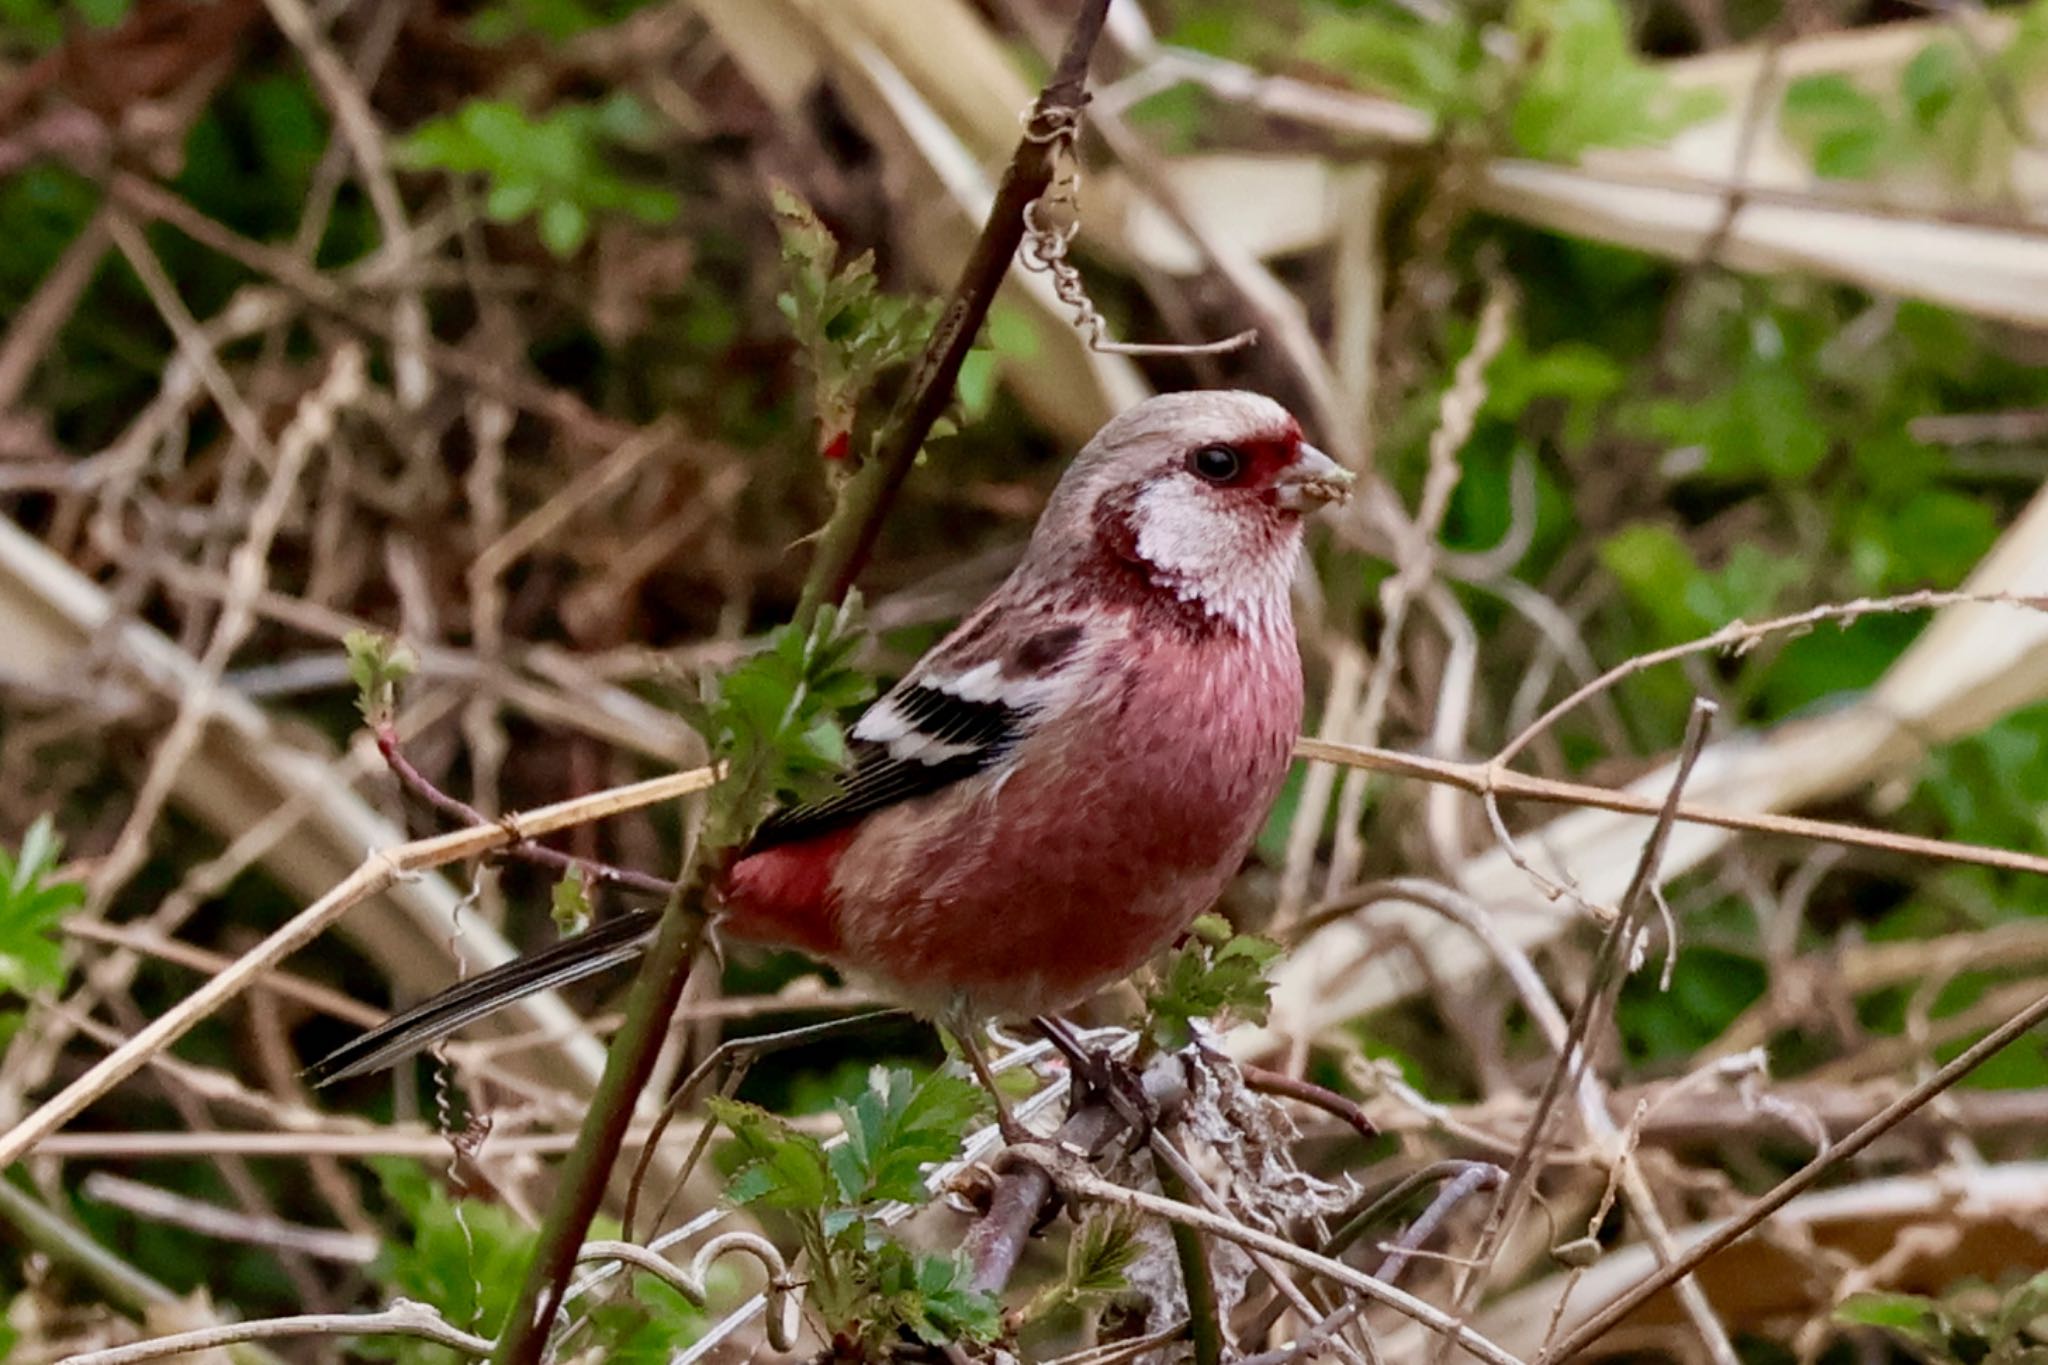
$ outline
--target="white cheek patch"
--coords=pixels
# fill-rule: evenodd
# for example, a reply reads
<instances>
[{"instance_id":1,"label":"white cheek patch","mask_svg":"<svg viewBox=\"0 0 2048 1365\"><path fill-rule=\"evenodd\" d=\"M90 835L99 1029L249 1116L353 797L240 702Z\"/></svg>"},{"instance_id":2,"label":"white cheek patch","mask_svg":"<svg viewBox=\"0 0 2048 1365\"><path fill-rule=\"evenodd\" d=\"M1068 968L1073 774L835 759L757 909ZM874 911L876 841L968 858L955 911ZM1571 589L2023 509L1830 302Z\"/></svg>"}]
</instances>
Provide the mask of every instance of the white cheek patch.
<instances>
[{"instance_id":1,"label":"white cheek patch","mask_svg":"<svg viewBox=\"0 0 2048 1365\"><path fill-rule=\"evenodd\" d=\"M1265 527L1248 524L1244 516L1218 504L1212 492L1187 478L1171 477L1149 484L1135 502L1136 553L1182 601L1197 602L1205 611L1245 631L1263 633L1277 628L1287 612L1287 596L1299 544L1298 529L1274 538Z\"/></svg>"}]
</instances>

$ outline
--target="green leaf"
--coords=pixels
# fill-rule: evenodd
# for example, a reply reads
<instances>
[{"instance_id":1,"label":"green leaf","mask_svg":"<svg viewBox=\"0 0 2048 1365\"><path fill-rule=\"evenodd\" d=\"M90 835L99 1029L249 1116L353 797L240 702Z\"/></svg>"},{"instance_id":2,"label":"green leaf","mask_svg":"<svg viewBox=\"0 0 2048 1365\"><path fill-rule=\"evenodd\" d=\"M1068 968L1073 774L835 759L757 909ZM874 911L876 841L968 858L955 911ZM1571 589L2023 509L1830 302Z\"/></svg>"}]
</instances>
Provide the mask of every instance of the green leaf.
<instances>
[{"instance_id":1,"label":"green leaf","mask_svg":"<svg viewBox=\"0 0 2048 1365\"><path fill-rule=\"evenodd\" d=\"M715 1096L706 1103L712 1115L731 1131L745 1155L725 1193L736 1204L759 1204L767 1208L815 1212L831 1206L835 1193L822 1144L757 1106Z\"/></svg>"},{"instance_id":2,"label":"green leaf","mask_svg":"<svg viewBox=\"0 0 2048 1365\"><path fill-rule=\"evenodd\" d=\"M1870 1292L1860 1292L1852 1295L1836 1307L1834 1314L1837 1321L1849 1325L1904 1329L1920 1329L1937 1316L1938 1305L1934 1301L1918 1295Z\"/></svg>"},{"instance_id":3,"label":"green leaf","mask_svg":"<svg viewBox=\"0 0 2048 1365\"><path fill-rule=\"evenodd\" d=\"M1965 56L1957 44L1945 38L1928 43L1901 71L1900 90L1908 116L1916 128L1924 134L1933 133L1954 106L1970 80Z\"/></svg>"},{"instance_id":4,"label":"green leaf","mask_svg":"<svg viewBox=\"0 0 2048 1365\"><path fill-rule=\"evenodd\" d=\"M394 706L397 686L417 670L417 657L408 647L382 634L358 629L350 631L344 638L348 674L358 689L357 706L368 725L379 726L390 721Z\"/></svg>"},{"instance_id":5,"label":"green leaf","mask_svg":"<svg viewBox=\"0 0 2048 1365\"><path fill-rule=\"evenodd\" d=\"M1660 643L1671 643L1695 637L1713 628L1693 603L1687 588L1701 577L1701 570L1684 540L1670 526L1642 524L1622 528L1599 546L1600 561L1619 583L1632 603L1653 621Z\"/></svg>"},{"instance_id":6,"label":"green leaf","mask_svg":"<svg viewBox=\"0 0 2048 1365\"><path fill-rule=\"evenodd\" d=\"M551 895L551 916L559 932L566 936L582 932L590 923L592 910L588 895L586 877L581 864L569 868L553 887Z\"/></svg>"},{"instance_id":7,"label":"green leaf","mask_svg":"<svg viewBox=\"0 0 2048 1365\"><path fill-rule=\"evenodd\" d=\"M383 1290L431 1304L456 1326L487 1336L497 1335L514 1300L536 1236L503 1204L473 1199L453 1199L438 1179L430 1179L419 1163L390 1158L370 1159L386 1195L402 1211L410 1227L408 1235L388 1242L369 1272ZM444 1347L398 1338L365 1338L354 1343L351 1349L365 1357L400 1361L410 1365L440 1365L466 1359Z\"/></svg>"},{"instance_id":8,"label":"green leaf","mask_svg":"<svg viewBox=\"0 0 2048 1365\"><path fill-rule=\"evenodd\" d=\"M899 1326L929 1345L942 1345L963 1339L976 1342L992 1341L1001 1331L1000 1305L992 1295L971 1288L971 1270L960 1257L912 1253L893 1243L883 1243L874 1254L875 1319L866 1325L868 1339L886 1341Z\"/></svg>"},{"instance_id":9,"label":"green leaf","mask_svg":"<svg viewBox=\"0 0 2048 1365\"><path fill-rule=\"evenodd\" d=\"M0 846L0 990L24 995L61 988L66 976L61 945L50 933L66 914L84 902L84 886L69 880L52 881L61 857L61 839L47 813L32 822L17 853L11 855Z\"/></svg>"},{"instance_id":10,"label":"green leaf","mask_svg":"<svg viewBox=\"0 0 2048 1365\"><path fill-rule=\"evenodd\" d=\"M1661 72L1638 56L1629 35L1627 17L1617 0L1515 0L1509 22L1530 58L1507 123L1516 148L1531 156L1570 161L1592 147L1644 145L1658 142L1719 110L1720 96L1705 90L1676 90Z\"/></svg>"},{"instance_id":11,"label":"green leaf","mask_svg":"<svg viewBox=\"0 0 2048 1365\"><path fill-rule=\"evenodd\" d=\"M852 1204L891 1201L920 1204L927 1196L923 1170L958 1155L962 1131L983 1109L987 1101L977 1085L943 1071L931 1072L920 1081L905 1069L876 1070L867 1089L851 1103L836 1103L848 1140L830 1153L831 1164L843 1201Z\"/></svg>"},{"instance_id":12,"label":"green leaf","mask_svg":"<svg viewBox=\"0 0 2048 1365\"><path fill-rule=\"evenodd\" d=\"M707 1322L706 1315L661 1278L646 1274L633 1274L630 1295L606 1295L587 1312L594 1333L595 1358L607 1365L666 1365L702 1335ZM715 1265L706 1278L724 1281L715 1292L728 1293L737 1283L729 1271Z\"/></svg>"},{"instance_id":13,"label":"green leaf","mask_svg":"<svg viewBox=\"0 0 2048 1365\"><path fill-rule=\"evenodd\" d=\"M587 236L589 225L588 214L583 206L566 199L556 199L546 204L541 212L539 230L542 243L557 257L569 257L579 250Z\"/></svg>"},{"instance_id":14,"label":"green leaf","mask_svg":"<svg viewBox=\"0 0 2048 1365\"><path fill-rule=\"evenodd\" d=\"M453 115L425 121L396 145L395 156L402 166L486 177L485 214L493 221L509 223L534 218L541 243L557 257L568 257L582 248L598 215L622 213L653 225L674 221L681 203L668 188L630 178L613 169L608 154L613 147L644 141L655 122L631 96L618 95L598 105L564 104L533 118L511 101L472 99Z\"/></svg>"},{"instance_id":15,"label":"green leaf","mask_svg":"<svg viewBox=\"0 0 2048 1365\"><path fill-rule=\"evenodd\" d=\"M1816 174L1828 178L1868 178L1877 170L1897 141L1891 117L1880 101L1841 73L1825 73L1801 78L1788 84L1781 108L1781 125L1788 136L1806 145L1812 157Z\"/></svg>"},{"instance_id":16,"label":"green leaf","mask_svg":"<svg viewBox=\"0 0 2048 1365\"><path fill-rule=\"evenodd\" d=\"M764 647L716 679L706 681L700 701L685 706L685 716L728 769L716 790L703 835L711 849L730 848L743 842L773 801L817 800L835 790L846 750L836 715L872 696L872 682L851 660L860 640L858 598L850 598L845 607L822 609L808 630L791 624L772 633Z\"/></svg>"},{"instance_id":17,"label":"green leaf","mask_svg":"<svg viewBox=\"0 0 2048 1365\"><path fill-rule=\"evenodd\" d=\"M1069 1243L1064 1290L1068 1297L1076 1300L1118 1294L1128 1288L1127 1270L1144 1251L1138 1238L1139 1224L1135 1213L1121 1210L1115 1213L1093 1213L1084 1221Z\"/></svg>"},{"instance_id":18,"label":"green leaf","mask_svg":"<svg viewBox=\"0 0 2048 1365\"><path fill-rule=\"evenodd\" d=\"M1267 968L1281 953L1280 945L1256 936L1240 934L1217 941L1211 929L1210 937L1196 931L1183 945L1170 952L1149 999L1148 1035L1161 1047L1175 1051L1192 1041L1191 1020L1227 1013L1246 1022L1264 1023L1270 1006Z\"/></svg>"},{"instance_id":19,"label":"green leaf","mask_svg":"<svg viewBox=\"0 0 2048 1365\"><path fill-rule=\"evenodd\" d=\"M801 350L810 378L819 454L834 459L856 454L850 440L861 419L861 409L881 374L918 356L938 319L938 301L908 299L884 293L876 282L872 252L863 252L842 263L836 239L807 203L790 188L777 183L770 189L787 285L777 302Z\"/></svg>"}]
</instances>

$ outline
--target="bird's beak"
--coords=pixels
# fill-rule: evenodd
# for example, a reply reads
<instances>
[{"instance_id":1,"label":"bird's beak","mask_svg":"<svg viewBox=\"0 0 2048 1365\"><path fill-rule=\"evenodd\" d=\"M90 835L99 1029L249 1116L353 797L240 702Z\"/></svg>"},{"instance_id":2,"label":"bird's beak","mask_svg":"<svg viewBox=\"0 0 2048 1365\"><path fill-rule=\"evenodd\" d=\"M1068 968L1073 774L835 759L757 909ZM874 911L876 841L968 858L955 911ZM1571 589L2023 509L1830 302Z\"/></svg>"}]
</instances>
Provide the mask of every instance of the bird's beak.
<instances>
[{"instance_id":1,"label":"bird's beak","mask_svg":"<svg viewBox=\"0 0 2048 1365\"><path fill-rule=\"evenodd\" d=\"M1276 499L1280 506L1294 512L1307 513L1327 504L1341 504L1349 499L1355 476L1318 449L1304 442L1299 445L1295 461L1274 481Z\"/></svg>"}]
</instances>

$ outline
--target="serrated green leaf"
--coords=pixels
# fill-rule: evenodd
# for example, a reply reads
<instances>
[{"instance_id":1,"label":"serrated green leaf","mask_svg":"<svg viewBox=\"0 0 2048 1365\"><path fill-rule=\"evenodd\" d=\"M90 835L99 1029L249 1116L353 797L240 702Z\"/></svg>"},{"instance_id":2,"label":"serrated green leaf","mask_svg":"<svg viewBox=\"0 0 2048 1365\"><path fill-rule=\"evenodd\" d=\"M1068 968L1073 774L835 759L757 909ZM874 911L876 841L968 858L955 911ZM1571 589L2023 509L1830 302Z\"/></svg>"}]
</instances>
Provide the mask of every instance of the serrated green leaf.
<instances>
[{"instance_id":1,"label":"serrated green leaf","mask_svg":"<svg viewBox=\"0 0 2048 1365\"><path fill-rule=\"evenodd\" d=\"M795 1211L819 1211L830 1205L836 1192L828 1171L824 1148L818 1141L757 1106L716 1096L706 1102L710 1113L732 1133L745 1155L725 1193L736 1204L759 1204L764 1207Z\"/></svg>"},{"instance_id":2,"label":"serrated green leaf","mask_svg":"<svg viewBox=\"0 0 2048 1365\"><path fill-rule=\"evenodd\" d=\"M61 840L49 815L39 816L25 833L19 852L12 854L0 846L0 990L24 995L61 988L66 975L61 944L50 933L67 913L84 902L84 886L72 881L51 881L61 859Z\"/></svg>"},{"instance_id":3,"label":"serrated green leaf","mask_svg":"<svg viewBox=\"0 0 2048 1365\"><path fill-rule=\"evenodd\" d=\"M982 1111L986 1100L977 1086L940 1070L917 1080L907 1069L878 1070L867 1089L851 1103L836 1103L848 1140L832 1154L844 1199L851 1204L890 1201L917 1203L927 1198L922 1169L957 1156L962 1129Z\"/></svg>"},{"instance_id":4,"label":"serrated green leaf","mask_svg":"<svg viewBox=\"0 0 2048 1365\"><path fill-rule=\"evenodd\" d=\"M1064 1291L1072 1299L1107 1296L1123 1292L1128 1286L1126 1271L1143 1252L1136 1215L1128 1211L1090 1214L1069 1244Z\"/></svg>"},{"instance_id":5,"label":"serrated green leaf","mask_svg":"<svg viewBox=\"0 0 2048 1365\"><path fill-rule=\"evenodd\" d=\"M1191 1020L1226 1015L1249 1022L1264 1023L1270 1006L1270 985L1264 971L1281 953L1279 945L1252 935L1237 935L1220 940L1194 936L1170 953L1149 1000L1148 1033L1159 1046L1174 1051L1192 1042Z\"/></svg>"}]
</instances>

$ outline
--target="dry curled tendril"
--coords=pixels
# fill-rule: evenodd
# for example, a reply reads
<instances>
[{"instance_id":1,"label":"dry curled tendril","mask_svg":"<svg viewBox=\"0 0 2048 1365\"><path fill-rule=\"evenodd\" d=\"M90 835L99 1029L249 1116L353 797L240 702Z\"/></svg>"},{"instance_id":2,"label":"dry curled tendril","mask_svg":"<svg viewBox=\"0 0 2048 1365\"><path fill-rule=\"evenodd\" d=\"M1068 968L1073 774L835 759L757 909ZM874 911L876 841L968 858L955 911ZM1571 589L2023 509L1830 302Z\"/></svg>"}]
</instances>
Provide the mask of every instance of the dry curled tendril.
<instances>
[{"instance_id":1,"label":"dry curled tendril","mask_svg":"<svg viewBox=\"0 0 2048 1365\"><path fill-rule=\"evenodd\" d=\"M1223 354L1249 346L1257 340L1257 329L1247 329L1221 341L1194 344L1118 342L1107 337L1107 323L1090 298L1079 272L1068 256L1081 224L1079 192L1082 178L1076 145L1081 119L1080 108L1039 104L1026 112L1023 121L1026 140L1048 145L1059 169L1045 193L1023 209L1025 233L1018 252L1023 268L1049 276L1056 297L1072 310L1076 327L1082 331L1091 350L1101 353L1136 356Z\"/></svg>"}]
</instances>

